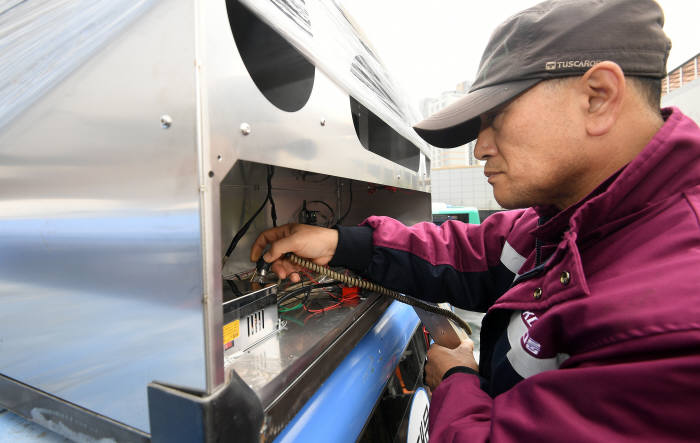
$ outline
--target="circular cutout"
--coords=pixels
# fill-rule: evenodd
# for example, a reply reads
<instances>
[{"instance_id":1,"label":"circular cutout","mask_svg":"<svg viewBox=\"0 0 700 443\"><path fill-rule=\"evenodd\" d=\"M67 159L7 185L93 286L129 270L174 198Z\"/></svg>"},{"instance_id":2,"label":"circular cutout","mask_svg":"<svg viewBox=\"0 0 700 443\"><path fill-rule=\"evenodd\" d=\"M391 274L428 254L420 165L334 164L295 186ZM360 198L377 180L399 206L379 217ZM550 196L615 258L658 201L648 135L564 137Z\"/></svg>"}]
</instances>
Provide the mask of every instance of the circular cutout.
<instances>
[{"instance_id":1,"label":"circular cutout","mask_svg":"<svg viewBox=\"0 0 700 443\"><path fill-rule=\"evenodd\" d=\"M281 110L292 112L297 111L305 105L312 92L315 74L315 66L308 61L287 41L237 0L226 0L229 22L236 45L247 70L256 86L269 101ZM304 8L304 2L294 2L295 8Z\"/></svg>"}]
</instances>

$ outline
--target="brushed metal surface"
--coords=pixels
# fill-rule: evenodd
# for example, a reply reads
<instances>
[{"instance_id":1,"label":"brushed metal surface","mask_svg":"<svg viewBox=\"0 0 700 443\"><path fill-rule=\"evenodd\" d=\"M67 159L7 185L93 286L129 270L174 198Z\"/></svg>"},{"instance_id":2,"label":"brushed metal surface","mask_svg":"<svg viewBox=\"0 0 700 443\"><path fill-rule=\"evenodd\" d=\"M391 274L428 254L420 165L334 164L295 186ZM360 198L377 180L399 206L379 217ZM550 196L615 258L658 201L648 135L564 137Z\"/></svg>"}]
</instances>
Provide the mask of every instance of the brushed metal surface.
<instances>
[{"instance_id":1,"label":"brushed metal surface","mask_svg":"<svg viewBox=\"0 0 700 443\"><path fill-rule=\"evenodd\" d=\"M0 373L75 404L147 432L148 420L146 385L155 379L206 389L203 335L201 246L195 122L194 55L192 1L183 0L160 1L70 75L0 131ZM162 130L160 119L166 113L172 117L171 128Z\"/></svg>"}]
</instances>

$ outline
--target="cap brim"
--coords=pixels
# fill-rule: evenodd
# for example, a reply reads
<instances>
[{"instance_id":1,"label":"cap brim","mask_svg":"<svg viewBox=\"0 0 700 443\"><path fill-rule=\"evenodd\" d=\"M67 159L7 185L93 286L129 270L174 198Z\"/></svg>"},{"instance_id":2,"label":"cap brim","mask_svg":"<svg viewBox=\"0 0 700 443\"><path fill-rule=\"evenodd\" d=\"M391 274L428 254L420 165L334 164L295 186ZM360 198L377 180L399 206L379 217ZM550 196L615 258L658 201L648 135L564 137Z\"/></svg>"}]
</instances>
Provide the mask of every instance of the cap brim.
<instances>
[{"instance_id":1,"label":"cap brim","mask_svg":"<svg viewBox=\"0 0 700 443\"><path fill-rule=\"evenodd\" d=\"M415 132L431 145L442 148L451 148L460 146L477 138L480 127L480 116L492 110L543 80L539 78L506 83L482 88L471 92L450 105L427 118L414 126Z\"/></svg>"}]
</instances>

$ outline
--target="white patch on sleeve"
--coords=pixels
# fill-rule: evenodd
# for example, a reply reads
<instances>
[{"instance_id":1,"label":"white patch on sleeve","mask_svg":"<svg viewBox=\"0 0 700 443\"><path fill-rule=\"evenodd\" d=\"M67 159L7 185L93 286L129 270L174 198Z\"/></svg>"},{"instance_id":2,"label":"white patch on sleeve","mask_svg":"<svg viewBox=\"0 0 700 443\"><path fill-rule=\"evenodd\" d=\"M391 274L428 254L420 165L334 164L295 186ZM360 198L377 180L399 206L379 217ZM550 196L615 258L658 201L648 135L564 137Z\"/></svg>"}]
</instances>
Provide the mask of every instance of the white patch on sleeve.
<instances>
[{"instance_id":1,"label":"white patch on sleeve","mask_svg":"<svg viewBox=\"0 0 700 443\"><path fill-rule=\"evenodd\" d=\"M522 267L526 260L526 258L521 255L507 242L505 241L500 260L508 270L510 270L515 276L517 278L519 269Z\"/></svg>"},{"instance_id":2,"label":"white patch on sleeve","mask_svg":"<svg viewBox=\"0 0 700 443\"><path fill-rule=\"evenodd\" d=\"M508 340L510 345L510 349L507 354L507 358L513 368L521 377L526 378L548 370L558 369L563 361L569 358L568 354L560 353L556 357L548 358L538 358L531 354L538 354L541 350L541 344L529 337L528 326L522 317L522 312L517 311L512 314L507 331Z\"/></svg>"}]
</instances>

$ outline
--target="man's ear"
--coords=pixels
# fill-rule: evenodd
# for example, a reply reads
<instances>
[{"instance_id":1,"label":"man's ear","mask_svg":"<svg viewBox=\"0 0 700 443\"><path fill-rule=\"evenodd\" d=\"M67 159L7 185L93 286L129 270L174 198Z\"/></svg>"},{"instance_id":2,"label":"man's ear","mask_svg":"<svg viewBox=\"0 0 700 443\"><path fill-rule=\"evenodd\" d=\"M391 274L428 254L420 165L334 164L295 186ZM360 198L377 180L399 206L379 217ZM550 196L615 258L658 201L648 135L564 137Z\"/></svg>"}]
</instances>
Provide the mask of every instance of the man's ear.
<instances>
[{"instance_id":1,"label":"man's ear","mask_svg":"<svg viewBox=\"0 0 700 443\"><path fill-rule=\"evenodd\" d=\"M609 132L614 126L622 110L623 100L625 96L626 82L623 71L616 63L609 61L603 61L590 68L581 79L584 93L587 99L586 128L587 133L592 136L600 136Z\"/></svg>"}]
</instances>

